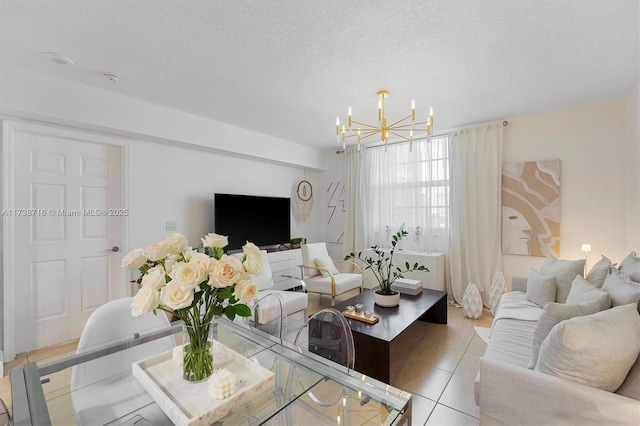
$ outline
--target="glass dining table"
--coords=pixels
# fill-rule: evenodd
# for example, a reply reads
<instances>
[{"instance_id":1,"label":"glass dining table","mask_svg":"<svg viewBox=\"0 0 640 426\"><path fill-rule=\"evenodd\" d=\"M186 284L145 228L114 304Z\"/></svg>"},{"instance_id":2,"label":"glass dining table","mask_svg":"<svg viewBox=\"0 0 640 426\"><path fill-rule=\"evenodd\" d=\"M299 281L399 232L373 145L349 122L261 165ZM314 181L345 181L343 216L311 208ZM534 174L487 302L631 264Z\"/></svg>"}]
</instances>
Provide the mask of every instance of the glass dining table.
<instances>
[{"instance_id":1,"label":"glass dining table","mask_svg":"<svg viewBox=\"0 0 640 426\"><path fill-rule=\"evenodd\" d=\"M334 363L315 354L240 323L218 318L213 337L216 342L274 373L274 385L234 408L212 424L219 425L373 425L411 425L411 394ZM173 423L162 412L154 399L133 376L131 367L111 377L75 389L70 386L72 368L84 364L85 369L99 358L126 352L133 347L152 343L158 339L171 338L179 342L183 324L174 322L170 327L124 337L48 363L31 363L13 369L10 374L14 425L65 425L80 424L103 425L132 425L141 426ZM126 389L138 395L117 407L110 405L118 388L108 386L115 382L126 383ZM84 394L101 399L100 408L81 415L76 408L77 402ZM184 424L202 424L193 419Z\"/></svg>"}]
</instances>

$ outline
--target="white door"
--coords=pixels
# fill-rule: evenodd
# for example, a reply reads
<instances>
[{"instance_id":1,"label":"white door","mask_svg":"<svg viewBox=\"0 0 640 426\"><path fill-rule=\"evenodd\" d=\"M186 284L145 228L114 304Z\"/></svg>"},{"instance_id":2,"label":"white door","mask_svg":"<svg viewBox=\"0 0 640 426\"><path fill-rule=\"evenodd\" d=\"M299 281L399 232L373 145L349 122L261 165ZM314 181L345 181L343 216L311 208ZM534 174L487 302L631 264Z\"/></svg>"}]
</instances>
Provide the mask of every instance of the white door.
<instances>
[{"instance_id":1,"label":"white door","mask_svg":"<svg viewBox=\"0 0 640 426\"><path fill-rule=\"evenodd\" d=\"M108 301L127 296L127 285L120 265L122 254L120 250L124 217L129 213L122 208L121 185L121 146L111 144L104 136L30 124L9 123L13 160L13 205L3 211L3 215L9 215L13 226L13 284L14 302L15 354L79 338L85 322L93 310Z\"/></svg>"}]
</instances>

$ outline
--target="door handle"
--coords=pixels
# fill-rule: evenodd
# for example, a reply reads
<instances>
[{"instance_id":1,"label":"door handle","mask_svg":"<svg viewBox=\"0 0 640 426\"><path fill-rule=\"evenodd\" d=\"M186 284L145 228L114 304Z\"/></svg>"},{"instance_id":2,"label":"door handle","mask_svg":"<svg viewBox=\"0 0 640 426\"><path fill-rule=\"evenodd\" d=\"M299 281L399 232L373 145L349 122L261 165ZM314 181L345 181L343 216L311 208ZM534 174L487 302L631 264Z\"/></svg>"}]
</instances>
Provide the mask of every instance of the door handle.
<instances>
[{"instance_id":1,"label":"door handle","mask_svg":"<svg viewBox=\"0 0 640 426\"><path fill-rule=\"evenodd\" d=\"M104 250L106 251L104 252L117 252L121 249L117 246L113 246L112 248Z\"/></svg>"}]
</instances>

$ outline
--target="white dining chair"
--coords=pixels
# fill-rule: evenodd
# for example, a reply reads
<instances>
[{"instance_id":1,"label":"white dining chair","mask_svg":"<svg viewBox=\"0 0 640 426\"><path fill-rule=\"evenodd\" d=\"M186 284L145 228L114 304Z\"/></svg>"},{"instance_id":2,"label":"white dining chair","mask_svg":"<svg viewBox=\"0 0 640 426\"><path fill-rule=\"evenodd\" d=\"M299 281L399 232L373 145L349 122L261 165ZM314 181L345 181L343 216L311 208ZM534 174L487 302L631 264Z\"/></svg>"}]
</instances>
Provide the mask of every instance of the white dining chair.
<instances>
[{"instance_id":1,"label":"white dining chair","mask_svg":"<svg viewBox=\"0 0 640 426\"><path fill-rule=\"evenodd\" d=\"M132 363L174 348L175 342L174 336L168 336L76 365L72 369L70 382L72 401L78 424L93 425L101 419L119 419L124 415L134 412L136 408L145 405L143 412L133 413L134 417L141 417L152 425L172 424L168 417L152 401L148 394L131 374L120 374L131 370ZM133 297L112 300L101 306L92 313L86 323L81 334L76 353L80 354L104 345L132 338L137 334L149 332L169 327L171 323L163 312L145 314L139 317L132 317L130 307Z\"/></svg>"}]
</instances>

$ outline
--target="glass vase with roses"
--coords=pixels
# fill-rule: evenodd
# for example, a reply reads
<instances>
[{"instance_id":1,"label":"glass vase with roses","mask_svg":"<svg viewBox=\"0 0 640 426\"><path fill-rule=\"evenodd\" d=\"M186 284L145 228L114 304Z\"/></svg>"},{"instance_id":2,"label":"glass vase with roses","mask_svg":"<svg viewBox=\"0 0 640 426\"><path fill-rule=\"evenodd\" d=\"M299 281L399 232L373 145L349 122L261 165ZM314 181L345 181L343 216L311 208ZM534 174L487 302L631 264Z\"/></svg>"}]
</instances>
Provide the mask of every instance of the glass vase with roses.
<instances>
[{"instance_id":1,"label":"glass vase with roses","mask_svg":"<svg viewBox=\"0 0 640 426\"><path fill-rule=\"evenodd\" d=\"M228 243L228 237L211 233L201 239L203 247L199 249L189 248L186 237L175 232L162 242L153 243L144 249L140 248L132 250L123 258L122 267L128 270L139 270L141 274L137 281L140 287L131 304L133 317L160 310L173 314L184 322L185 338L183 349L183 378L191 382L199 382L209 377L213 371L213 360L211 351L210 332L211 324L215 316L225 314L231 321L237 316L251 316L251 310L246 304L255 298L258 290L250 275L260 275L262 271L261 255L257 246L248 241L243 248L242 260L225 254L223 249Z\"/></svg>"}]
</instances>

